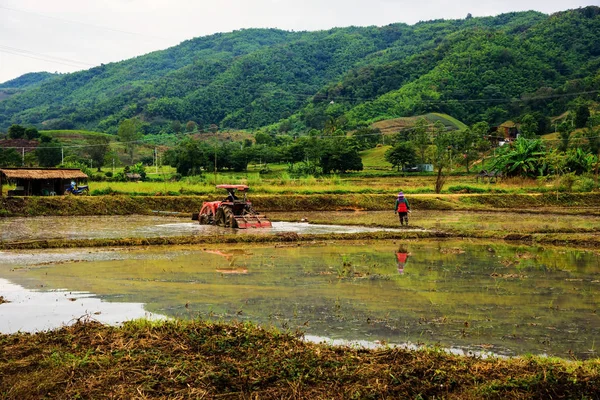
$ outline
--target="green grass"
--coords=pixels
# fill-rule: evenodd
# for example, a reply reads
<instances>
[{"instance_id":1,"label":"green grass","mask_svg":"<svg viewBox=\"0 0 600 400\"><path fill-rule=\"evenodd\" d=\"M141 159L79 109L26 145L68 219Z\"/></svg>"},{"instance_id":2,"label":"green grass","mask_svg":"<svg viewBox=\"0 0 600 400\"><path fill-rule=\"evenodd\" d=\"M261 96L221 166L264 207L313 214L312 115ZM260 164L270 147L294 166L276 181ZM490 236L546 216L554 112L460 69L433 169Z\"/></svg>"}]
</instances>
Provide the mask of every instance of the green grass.
<instances>
[{"instance_id":1,"label":"green grass","mask_svg":"<svg viewBox=\"0 0 600 400\"><path fill-rule=\"evenodd\" d=\"M392 170L392 165L385 160L385 152L392 147L388 145L386 146L381 146L371 149L365 150L359 153L361 157L364 169L390 170Z\"/></svg>"},{"instance_id":2,"label":"green grass","mask_svg":"<svg viewBox=\"0 0 600 400\"><path fill-rule=\"evenodd\" d=\"M177 194L200 195L226 193L214 188L219 184L245 184L250 186L250 197L254 194L295 194L300 195L323 194L394 194L401 190L411 194L433 194L435 177L431 175L405 174L389 171L380 171L374 170L353 174L320 177L310 175L298 177L290 176L285 169L274 168L271 173L264 175L257 172L223 173L213 174L208 173L203 175L184 178L180 181L172 181L174 169L164 166L157 175L151 166L146 169L148 176L153 181L141 182L126 182L88 181L92 194L160 195ZM497 183L477 182L474 175L450 175L441 194L487 193L492 194L555 194L564 191L558 186L559 182L517 178L505 179ZM4 194L10 189L14 189L14 185L5 184L2 189ZM112 168L104 168L103 172L112 171Z\"/></svg>"},{"instance_id":3,"label":"green grass","mask_svg":"<svg viewBox=\"0 0 600 400\"><path fill-rule=\"evenodd\" d=\"M446 127L453 127L458 130L466 129L468 126L462 122L455 118L447 114L437 113L431 113L424 115L427 119L434 122L440 120Z\"/></svg>"}]
</instances>

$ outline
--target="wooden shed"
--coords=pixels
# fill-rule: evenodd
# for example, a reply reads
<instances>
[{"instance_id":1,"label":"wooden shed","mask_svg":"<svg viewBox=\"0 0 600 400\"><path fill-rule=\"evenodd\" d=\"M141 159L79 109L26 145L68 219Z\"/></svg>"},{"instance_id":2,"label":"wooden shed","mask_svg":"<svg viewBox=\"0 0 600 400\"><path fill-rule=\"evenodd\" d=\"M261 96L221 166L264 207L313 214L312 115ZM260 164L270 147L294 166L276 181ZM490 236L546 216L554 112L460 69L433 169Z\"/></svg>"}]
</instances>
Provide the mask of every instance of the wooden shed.
<instances>
[{"instance_id":1,"label":"wooden shed","mask_svg":"<svg viewBox=\"0 0 600 400\"><path fill-rule=\"evenodd\" d=\"M0 196L2 196L2 184L7 181L15 184L16 188L8 191L8 196L31 196L60 195L64 194L66 188L70 186L71 181L75 181L78 185L80 180L85 180L89 177L79 169L41 168L0 168Z\"/></svg>"}]
</instances>

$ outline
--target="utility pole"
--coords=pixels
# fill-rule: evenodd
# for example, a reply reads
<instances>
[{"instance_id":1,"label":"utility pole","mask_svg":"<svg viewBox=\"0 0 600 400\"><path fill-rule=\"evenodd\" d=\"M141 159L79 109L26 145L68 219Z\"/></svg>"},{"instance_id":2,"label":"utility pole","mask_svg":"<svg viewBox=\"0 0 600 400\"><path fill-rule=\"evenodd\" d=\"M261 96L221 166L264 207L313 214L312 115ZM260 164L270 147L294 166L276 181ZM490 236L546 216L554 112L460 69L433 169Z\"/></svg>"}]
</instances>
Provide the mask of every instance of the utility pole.
<instances>
[{"instance_id":1,"label":"utility pole","mask_svg":"<svg viewBox=\"0 0 600 400\"><path fill-rule=\"evenodd\" d=\"M24 166L24 146L22 149L22 166Z\"/></svg>"},{"instance_id":2,"label":"utility pole","mask_svg":"<svg viewBox=\"0 0 600 400\"><path fill-rule=\"evenodd\" d=\"M214 164L214 181L215 187L217 184L217 133L215 129L215 145Z\"/></svg>"},{"instance_id":3,"label":"utility pole","mask_svg":"<svg viewBox=\"0 0 600 400\"><path fill-rule=\"evenodd\" d=\"M158 175L158 156L157 149L156 146L154 150L155 166L155 171Z\"/></svg>"},{"instance_id":4,"label":"utility pole","mask_svg":"<svg viewBox=\"0 0 600 400\"><path fill-rule=\"evenodd\" d=\"M64 150L62 146L61 148L61 165L65 164L64 163Z\"/></svg>"}]
</instances>

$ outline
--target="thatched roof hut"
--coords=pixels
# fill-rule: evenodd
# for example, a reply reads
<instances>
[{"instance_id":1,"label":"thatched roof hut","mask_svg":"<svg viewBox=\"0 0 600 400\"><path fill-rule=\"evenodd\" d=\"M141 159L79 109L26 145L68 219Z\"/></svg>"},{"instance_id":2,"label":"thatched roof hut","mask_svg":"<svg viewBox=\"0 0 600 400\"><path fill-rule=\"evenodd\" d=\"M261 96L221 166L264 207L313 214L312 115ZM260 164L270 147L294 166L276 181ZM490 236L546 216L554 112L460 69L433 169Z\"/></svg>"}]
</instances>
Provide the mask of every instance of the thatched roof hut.
<instances>
[{"instance_id":1,"label":"thatched roof hut","mask_svg":"<svg viewBox=\"0 0 600 400\"><path fill-rule=\"evenodd\" d=\"M79 169L51 168L0 168L0 197L2 194L2 184L3 180L8 180L16 183L16 188L13 190L9 190L8 195L19 195L23 196L28 195L46 195L63 194L65 190L70 184L72 180L77 182L81 179L85 180L89 177Z\"/></svg>"}]
</instances>

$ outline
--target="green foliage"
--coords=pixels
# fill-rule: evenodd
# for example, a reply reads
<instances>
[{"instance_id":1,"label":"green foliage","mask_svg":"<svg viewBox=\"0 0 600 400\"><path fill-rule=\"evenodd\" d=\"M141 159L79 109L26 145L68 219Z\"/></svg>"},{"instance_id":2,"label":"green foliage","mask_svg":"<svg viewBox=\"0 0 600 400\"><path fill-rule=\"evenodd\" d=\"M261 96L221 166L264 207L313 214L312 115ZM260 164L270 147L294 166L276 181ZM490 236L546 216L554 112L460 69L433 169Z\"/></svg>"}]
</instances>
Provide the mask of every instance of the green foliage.
<instances>
[{"instance_id":1,"label":"green foliage","mask_svg":"<svg viewBox=\"0 0 600 400\"><path fill-rule=\"evenodd\" d=\"M61 163L62 157L60 145L59 141L43 134L40 139L40 143L36 149L35 152L39 165L43 167L54 167Z\"/></svg>"},{"instance_id":2,"label":"green foliage","mask_svg":"<svg viewBox=\"0 0 600 400\"><path fill-rule=\"evenodd\" d=\"M203 169L207 169L211 166L210 157L211 149L205 144L199 141L194 140L190 138L186 138L173 149L166 152L164 158L166 163L176 168L177 172L183 176L198 174L200 174Z\"/></svg>"},{"instance_id":3,"label":"green foliage","mask_svg":"<svg viewBox=\"0 0 600 400\"><path fill-rule=\"evenodd\" d=\"M135 148L136 148L138 144L137 142L142 138L142 134L139 130L139 121L134 118L121 121L119 125L118 134L120 141L124 143L126 151L130 158L130 162L133 162Z\"/></svg>"},{"instance_id":4,"label":"green foliage","mask_svg":"<svg viewBox=\"0 0 600 400\"><path fill-rule=\"evenodd\" d=\"M538 130L538 122L531 114L527 114L521 118L521 124L519 130L521 135L525 138L531 139L536 137Z\"/></svg>"},{"instance_id":5,"label":"green foliage","mask_svg":"<svg viewBox=\"0 0 600 400\"><path fill-rule=\"evenodd\" d=\"M22 139L26 138L26 137L25 133L26 129L20 125L14 124L9 127L7 134L8 132L8 138L11 139Z\"/></svg>"},{"instance_id":6,"label":"green foliage","mask_svg":"<svg viewBox=\"0 0 600 400\"><path fill-rule=\"evenodd\" d=\"M385 154L385 159L395 167L399 170L403 167L416 163L416 153L413 145L409 142L398 142L394 147L389 149Z\"/></svg>"},{"instance_id":7,"label":"green foliage","mask_svg":"<svg viewBox=\"0 0 600 400\"><path fill-rule=\"evenodd\" d=\"M565 152L566 152L569 147L571 133L573 132L573 128L571 123L567 121L565 121L560 124L558 128L559 134L561 140L559 146L560 151Z\"/></svg>"},{"instance_id":8,"label":"green foliage","mask_svg":"<svg viewBox=\"0 0 600 400\"><path fill-rule=\"evenodd\" d=\"M87 154L97 168L98 171L100 171L105 161L105 157L109 150L109 146L110 142L109 138L104 136L93 136L88 139L88 147L86 147Z\"/></svg>"},{"instance_id":9,"label":"green foliage","mask_svg":"<svg viewBox=\"0 0 600 400\"><path fill-rule=\"evenodd\" d=\"M58 76L58 74L56 74L45 72L39 72L37 73L27 73L19 77L9 81L0 84L0 89L4 89L8 88L15 89L24 89L30 87L36 86L49 79Z\"/></svg>"},{"instance_id":10,"label":"green foliage","mask_svg":"<svg viewBox=\"0 0 600 400\"><path fill-rule=\"evenodd\" d=\"M576 109L575 120L574 118L575 127L578 128L582 128L586 126L591 114L589 108L587 104L580 104Z\"/></svg>"},{"instance_id":11,"label":"green foliage","mask_svg":"<svg viewBox=\"0 0 600 400\"><path fill-rule=\"evenodd\" d=\"M597 186L594 179L588 176L581 176L576 179L572 187L573 191L580 192L592 192Z\"/></svg>"},{"instance_id":12,"label":"green foliage","mask_svg":"<svg viewBox=\"0 0 600 400\"><path fill-rule=\"evenodd\" d=\"M547 167L544 158L546 154L542 141L538 139L527 139L520 138L508 145L504 145L497 150L497 155L492 164L492 169L501 171L507 176L536 177L544 174Z\"/></svg>"},{"instance_id":13,"label":"green foliage","mask_svg":"<svg viewBox=\"0 0 600 400\"><path fill-rule=\"evenodd\" d=\"M343 137L321 141L323 147L320 153L320 163L323 173L327 174L334 172L345 173L349 171L361 171L363 168L362 161L358 152L355 147L350 146L350 140Z\"/></svg>"},{"instance_id":14,"label":"green foliage","mask_svg":"<svg viewBox=\"0 0 600 400\"><path fill-rule=\"evenodd\" d=\"M0 148L0 167L16 167L21 166L22 162L22 156L14 149L4 149Z\"/></svg>"},{"instance_id":15,"label":"green foliage","mask_svg":"<svg viewBox=\"0 0 600 400\"><path fill-rule=\"evenodd\" d=\"M448 188L448 192L453 193L485 193L490 191L490 189L486 189L467 185L453 185Z\"/></svg>"},{"instance_id":16,"label":"green foliage","mask_svg":"<svg viewBox=\"0 0 600 400\"><path fill-rule=\"evenodd\" d=\"M134 174L138 174L142 177L141 178L142 181L146 179L146 173L144 165L140 162L135 164L131 166L125 167L125 171L127 171Z\"/></svg>"},{"instance_id":17,"label":"green foliage","mask_svg":"<svg viewBox=\"0 0 600 400\"><path fill-rule=\"evenodd\" d=\"M585 174L591 171L598 161L597 155L590 154L580 148L573 148L568 150L566 155L565 166L568 171L573 173L579 175Z\"/></svg>"},{"instance_id":18,"label":"green foliage","mask_svg":"<svg viewBox=\"0 0 600 400\"><path fill-rule=\"evenodd\" d=\"M94 176L93 175L93 171L89 166L82 162L72 161L65 161L64 163L60 165L60 167L65 168L75 168L79 169L84 173L90 177Z\"/></svg>"}]
</instances>

